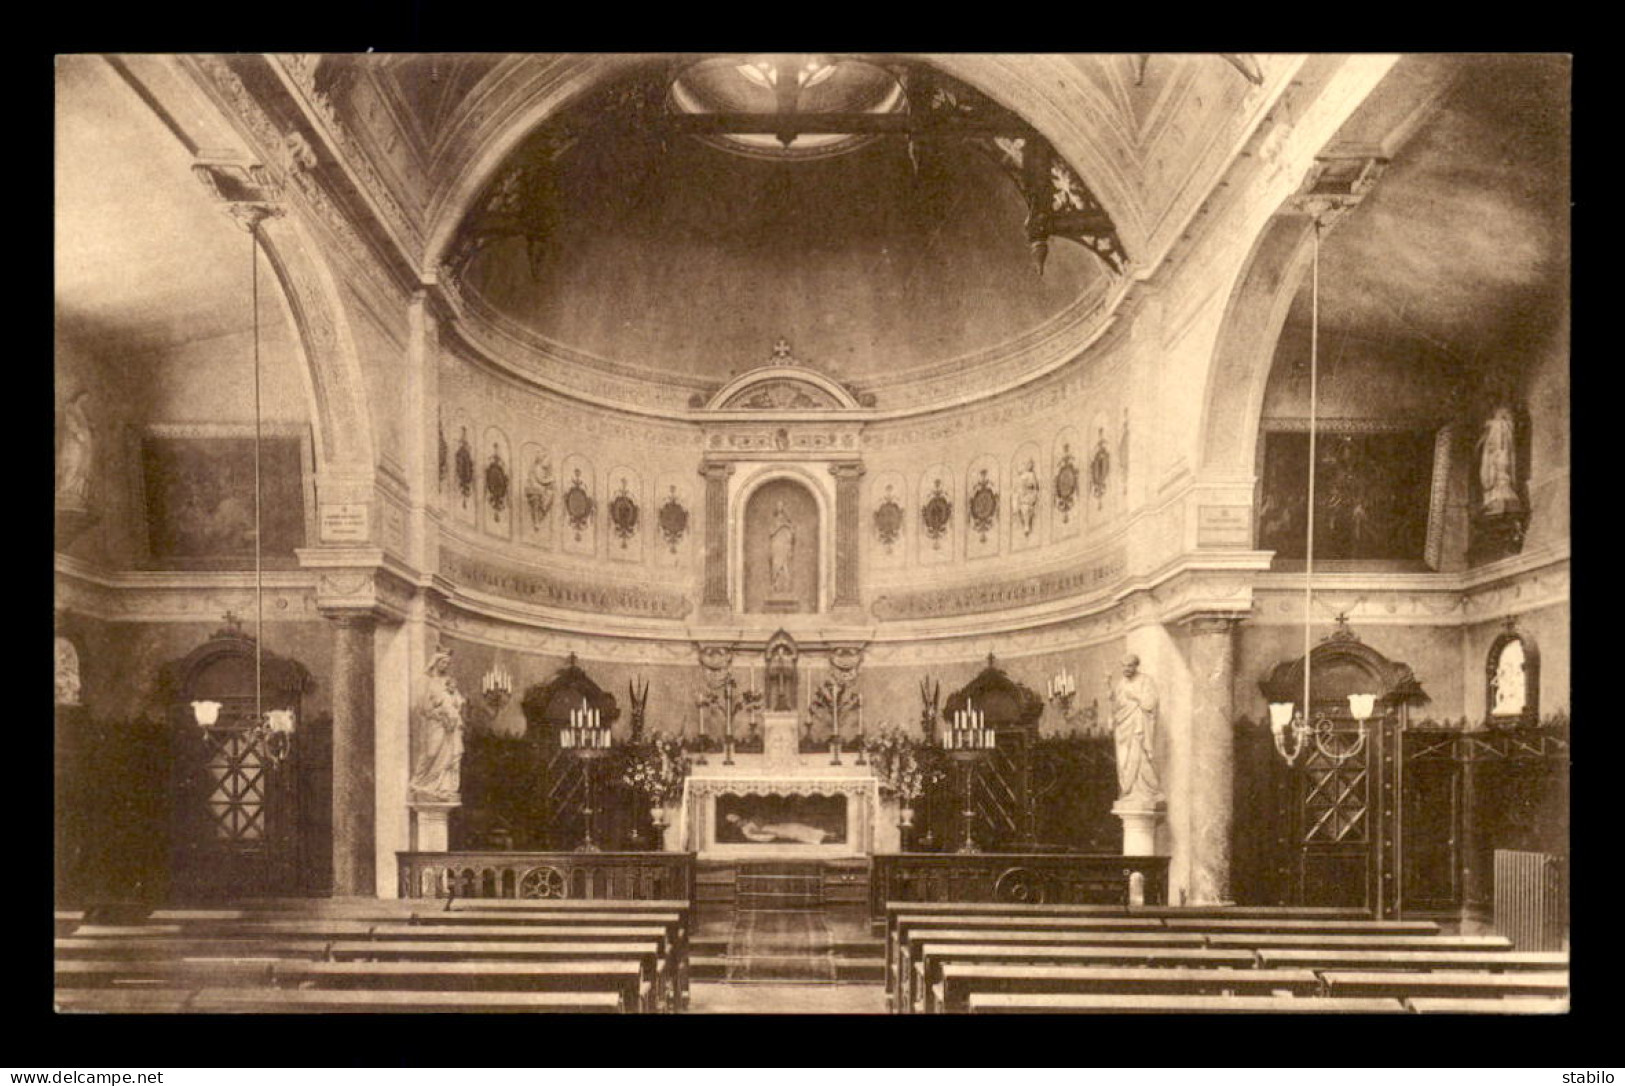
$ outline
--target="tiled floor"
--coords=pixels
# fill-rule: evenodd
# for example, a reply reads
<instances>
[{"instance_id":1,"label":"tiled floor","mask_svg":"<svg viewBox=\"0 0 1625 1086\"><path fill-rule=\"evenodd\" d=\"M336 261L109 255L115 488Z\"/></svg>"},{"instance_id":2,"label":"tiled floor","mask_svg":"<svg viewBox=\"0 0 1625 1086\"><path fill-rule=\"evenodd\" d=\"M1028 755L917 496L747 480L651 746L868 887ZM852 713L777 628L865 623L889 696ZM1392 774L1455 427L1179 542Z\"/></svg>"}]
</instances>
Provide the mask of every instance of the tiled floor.
<instances>
[{"instance_id":1,"label":"tiled floor","mask_svg":"<svg viewBox=\"0 0 1625 1086\"><path fill-rule=\"evenodd\" d=\"M883 986L876 984L813 984L801 985L704 983L696 982L691 985L690 1014L885 1014L886 1010Z\"/></svg>"}]
</instances>

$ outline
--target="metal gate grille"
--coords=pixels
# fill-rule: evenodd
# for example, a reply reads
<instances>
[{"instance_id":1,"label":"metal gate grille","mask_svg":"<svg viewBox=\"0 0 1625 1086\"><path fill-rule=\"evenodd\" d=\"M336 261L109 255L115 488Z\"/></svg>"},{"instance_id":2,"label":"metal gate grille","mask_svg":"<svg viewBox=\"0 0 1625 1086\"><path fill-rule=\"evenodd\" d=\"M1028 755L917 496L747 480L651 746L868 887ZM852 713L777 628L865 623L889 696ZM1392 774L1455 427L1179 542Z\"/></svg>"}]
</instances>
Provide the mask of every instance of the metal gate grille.
<instances>
[{"instance_id":1,"label":"metal gate grille","mask_svg":"<svg viewBox=\"0 0 1625 1086\"><path fill-rule=\"evenodd\" d=\"M1518 950L1562 950L1567 925L1567 910L1562 864L1556 856L1544 853L1497 849L1494 853L1494 926L1497 931L1511 940Z\"/></svg>"}]
</instances>

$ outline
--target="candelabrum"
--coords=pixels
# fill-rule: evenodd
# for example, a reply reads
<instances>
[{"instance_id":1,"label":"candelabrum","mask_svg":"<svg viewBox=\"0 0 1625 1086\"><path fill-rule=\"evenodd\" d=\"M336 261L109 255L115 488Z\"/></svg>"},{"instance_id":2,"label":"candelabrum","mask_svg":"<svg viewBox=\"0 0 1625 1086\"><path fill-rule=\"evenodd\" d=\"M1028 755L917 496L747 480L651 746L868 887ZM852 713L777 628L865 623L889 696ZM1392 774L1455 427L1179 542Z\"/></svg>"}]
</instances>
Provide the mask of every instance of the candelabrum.
<instances>
[{"instance_id":1,"label":"candelabrum","mask_svg":"<svg viewBox=\"0 0 1625 1086\"><path fill-rule=\"evenodd\" d=\"M763 707L763 694L756 690L739 690L739 681L732 674L725 674L709 691L698 699L701 715L702 744L700 756L695 764L706 764L703 754L704 719L707 709L717 709L723 716L723 737L724 765L732 765L735 744L734 723L736 716L744 714L753 733L757 729L756 717Z\"/></svg>"},{"instance_id":2,"label":"candelabrum","mask_svg":"<svg viewBox=\"0 0 1625 1086\"><path fill-rule=\"evenodd\" d=\"M596 775L595 766L597 761L613 750L613 736L609 726L604 724L599 710L588 706L584 699L581 708L570 711L570 725L560 730L561 746L582 761L585 780L584 837L576 851L595 852L602 851L594 838Z\"/></svg>"},{"instance_id":3,"label":"candelabrum","mask_svg":"<svg viewBox=\"0 0 1625 1086\"><path fill-rule=\"evenodd\" d=\"M942 747L952 759L960 764L963 784L963 803L962 814L964 830L963 841L957 852L972 855L981 851L976 845L973 834L974 809L973 786L977 766L988 758L996 747L997 732L986 725L984 714L968 704L966 708L956 711L940 737Z\"/></svg>"},{"instance_id":4,"label":"candelabrum","mask_svg":"<svg viewBox=\"0 0 1625 1086\"><path fill-rule=\"evenodd\" d=\"M841 715L845 712L855 713L857 722L856 737L857 765L867 765L864 748L864 731L861 694L857 693L855 679L827 678L815 691L810 706L811 714L826 716L830 722L831 732L829 741L832 765L841 765L840 755L842 748Z\"/></svg>"},{"instance_id":5,"label":"candelabrum","mask_svg":"<svg viewBox=\"0 0 1625 1086\"><path fill-rule=\"evenodd\" d=\"M1049 701L1057 703L1064 717L1070 717L1077 692L1075 676L1064 668L1047 681L1047 696Z\"/></svg>"},{"instance_id":6,"label":"candelabrum","mask_svg":"<svg viewBox=\"0 0 1625 1086\"><path fill-rule=\"evenodd\" d=\"M1366 742L1368 722L1375 710L1376 694L1352 694L1348 697L1349 711L1358 724L1358 733L1352 742L1336 740L1335 724L1328 717L1320 716L1312 728L1292 702L1271 703L1269 707L1272 737L1279 755L1287 765L1294 765L1311 739L1319 754L1339 764L1359 754Z\"/></svg>"},{"instance_id":7,"label":"candelabrum","mask_svg":"<svg viewBox=\"0 0 1625 1086\"><path fill-rule=\"evenodd\" d=\"M482 692L485 703L493 716L501 712L512 696L513 682L511 674L499 665L494 664L482 678Z\"/></svg>"}]
</instances>

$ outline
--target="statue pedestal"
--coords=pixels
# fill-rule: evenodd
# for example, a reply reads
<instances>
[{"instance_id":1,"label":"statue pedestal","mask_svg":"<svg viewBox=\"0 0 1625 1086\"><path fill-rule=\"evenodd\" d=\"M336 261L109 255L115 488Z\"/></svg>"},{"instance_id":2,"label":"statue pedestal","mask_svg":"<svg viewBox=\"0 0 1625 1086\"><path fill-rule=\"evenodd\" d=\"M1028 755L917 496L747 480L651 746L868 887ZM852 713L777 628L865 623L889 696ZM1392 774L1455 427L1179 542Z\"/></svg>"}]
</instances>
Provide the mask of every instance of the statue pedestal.
<instances>
[{"instance_id":1,"label":"statue pedestal","mask_svg":"<svg viewBox=\"0 0 1625 1086\"><path fill-rule=\"evenodd\" d=\"M762 713L764 764L768 769L777 770L792 768L800 764L799 741L800 722L798 713L792 711L771 711Z\"/></svg>"},{"instance_id":2,"label":"statue pedestal","mask_svg":"<svg viewBox=\"0 0 1625 1086\"><path fill-rule=\"evenodd\" d=\"M1124 829L1123 856L1148 856L1156 854L1155 848L1156 828L1165 815L1165 804L1132 799L1120 799L1111 807L1111 812L1122 820Z\"/></svg>"},{"instance_id":3,"label":"statue pedestal","mask_svg":"<svg viewBox=\"0 0 1625 1086\"><path fill-rule=\"evenodd\" d=\"M801 609L800 600L793 596L787 596L770 595L763 600L762 608L765 612L779 614L798 613Z\"/></svg>"},{"instance_id":4,"label":"statue pedestal","mask_svg":"<svg viewBox=\"0 0 1625 1086\"><path fill-rule=\"evenodd\" d=\"M458 801L414 801L411 805L411 849L416 852L449 852L449 813L462 804Z\"/></svg>"}]
</instances>

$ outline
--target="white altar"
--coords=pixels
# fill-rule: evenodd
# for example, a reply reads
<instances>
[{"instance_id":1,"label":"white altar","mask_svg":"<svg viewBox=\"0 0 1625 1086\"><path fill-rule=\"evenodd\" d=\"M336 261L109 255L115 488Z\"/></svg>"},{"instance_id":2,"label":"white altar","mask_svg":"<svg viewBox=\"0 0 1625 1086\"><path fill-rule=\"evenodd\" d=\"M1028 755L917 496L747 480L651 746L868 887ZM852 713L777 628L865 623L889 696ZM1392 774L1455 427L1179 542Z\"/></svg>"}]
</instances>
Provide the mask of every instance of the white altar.
<instances>
[{"instance_id":1,"label":"white altar","mask_svg":"<svg viewBox=\"0 0 1625 1086\"><path fill-rule=\"evenodd\" d=\"M733 755L734 765L724 765L721 752L709 754L707 764L694 766L686 783L676 819L667 831L666 848L697 852L701 859L816 859L859 856L900 850L896 803L881 801L878 784L868 765L856 765L856 752L842 751L840 765L832 765L829 752L799 753L799 719L796 713L763 713L764 753Z\"/></svg>"}]
</instances>

